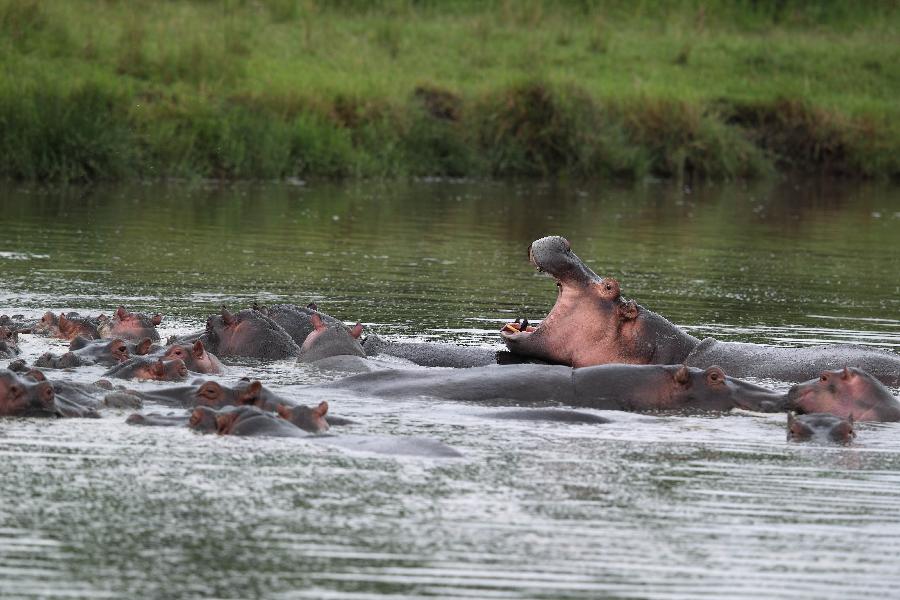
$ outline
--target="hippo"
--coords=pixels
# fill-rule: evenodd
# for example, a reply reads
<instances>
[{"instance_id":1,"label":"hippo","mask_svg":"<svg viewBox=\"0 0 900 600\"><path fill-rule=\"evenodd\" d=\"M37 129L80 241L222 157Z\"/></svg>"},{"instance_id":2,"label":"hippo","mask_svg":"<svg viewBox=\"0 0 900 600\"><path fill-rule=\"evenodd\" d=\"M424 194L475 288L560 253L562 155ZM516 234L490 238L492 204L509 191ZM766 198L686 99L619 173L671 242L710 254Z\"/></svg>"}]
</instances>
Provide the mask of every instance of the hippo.
<instances>
[{"instance_id":1,"label":"hippo","mask_svg":"<svg viewBox=\"0 0 900 600\"><path fill-rule=\"evenodd\" d=\"M259 311L248 309L242 310L233 315L223 307L220 315L213 315L208 318L205 332L200 339L208 350L219 356L249 357L267 360L276 360L299 356L300 348L288 334L274 321Z\"/></svg>"},{"instance_id":2,"label":"hippo","mask_svg":"<svg viewBox=\"0 0 900 600\"><path fill-rule=\"evenodd\" d=\"M188 426L190 417L186 414L170 414L150 413L146 414L138 413L133 413L126 418L126 423L130 425L155 426L176 427Z\"/></svg>"},{"instance_id":3,"label":"hippo","mask_svg":"<svg viewBox=\"0 0 900 600\"><path fill-rule=\"evenodd\" d=\"M112 318L102 318L98 327L99 337L106 338L118 338L136 340L148 338L152 341L159 341L160 337L156 328L162 321L162 315L157 313L151 316L140 313L131 313L122 306L119 306Z\"/></svg>"},{"instance_id":4,"label":"hippo","mask_svg":"<svg viewBox=\"0 0 900 600\"><path fill-rule=\"evenodd\" d=\"M436 458L454 458L462 456L459 452L437 441L420 437L314 435L303 430L284 418L277 417L254 406L238 406L216 411L207 407L197 407L191 414L189 425L194 430L206 433L216 432L222 435L301 438L311 443L324 444L349 450L392 455L399 455Z\"/></svg>"},{"instance_id":5,"label":"hippo","mask_svg":"<svg viewBox=\"0 0 900 600\"><path fill-rule=\"evenodd\" d=\"M277 414L283 419L291 423L295 426L305 431L313 433L321 433L329 429L329 424L325 417L328 410L328 402L322 401L314 409L304 405L292 405L278 404L276 407Z\"/></svg>"},{"instance_id":6,"label":"hippo","mask_svg":"<svg viewBox=\"0 0 900 600\"><path fill-rule=\"evenodd\" d=\"M114 377L124 379L154 380L163 381L175 381L184 380L188 375L188 370L184 362L180 359L165 360L161 358L155 358L139 356L127 360L107 371L104 376Z\"/></svg>"},{"instance_id":7,"label":"hippo","mask_svg":"<svg viewBox=\"0 0 900 600\"><path fill-rule=\"evenodd\" d=\"M33 328L37 325L39 321L27 321L24 316L20 314L16 314L11 316L3 314L5 315L0 315L0 327L7 327L10 331L18 333L32 333Z\"/></svg>"},{"instance_id":8,"label":"hippo","mask_svg":"<svg viewBox=\"0 0 900 600\"><path fill-rule=\"evenodd\" d=\"M814 413L795 416L794 412L789 412L787 423L787 441L829 441L844 444L849 444L855 438L854 419L852 415L846 418L827 413Z\"/></svg>"},{"instance_id":9,"label":"hippo","mask_svg":"<svg viewBox=\"0 0 900 600\"><path fill-rule=\"evenodd\" d=\"M726 375L720 368L713 366L703 369L681 365L632 365L610 364L575 369L559 365L502 365L454 370L439 369L427 370L381 371L356 375L312 387L320 391L348 390L364 395L388 398L427 396L449 400L514 404L528 406L558 404L586 408L637 412L660 411L690 412L727 411L735 408L763 412L782 412L786 404L786 395Z\"/></svg>"},{"instance_id":10,"label":"hippo","mask_svg":"<svg viewBox=\"0 0 900 600\"><path fill-rule=\"evenodd\" d=\"M787 395L788 408L802 414L807 413L827 412L843 418L853 416L856 421L900 421L900 400L892 395L884 385L870 374L860 369L852 367L846 367L838 370L823 371L818 378L792 386Z\"/></svg>"},{"instance_id":11,"label":"hippo","mask_svg":"<svg viewBox=\"0 0 900 600\"><path fill-rule=\"evenodd\" d=\"M516 355L507 351L498 351L494 349L434 342L419 343L415 342L398 342L388 341L373 333L369 333L362 344L366 356L372 357L384 354L408 360L419 366L465 368L503 364L527 362L529 358Z\"/></svg>"},{"instance_id":12,"label":"hippo","mask_svg":"<svg viewBox=\"0 0 900 600\"><path fill-rule=\"evenodd\" d=\"M12 358L16 356L20 353L18 346L18 332L6 326L0 326L0 358Z\"/></svg>"},{"instance_id":13,"label":"hippo","mask_svg":"<svg viewBox=\"0 0 900 600\"><path fill-rule=\"evenodd\" d=\"M0 369L0 417L18 416L29 417L54 417L59 415L55 400L55 395L52 385L45 380L38 380L27 375L21 375L7 369Z\"/></svg>"},{"instance_id":14,"label":"hippo","mask_svg":"<svg viewBox=\"0 0 900 600\"><path fill-rule=\"evenodd\" d=\"M207 352L202 340L198 339L192 343L176 343L169 346L162 352L162 359L167 360L178 359L182 360L190 371L203 374L220 374L224 373L224 367L217 357L211 353Z\"/></svg>"},{"instance_id":15,"label":"hippo","mask_svg":"<svg viewBox=\"0 0 900 600\"><path fill-rule=\"evenodd\" d=\"M313 332L316 328L312 320L313 315L328 328L339 328L348 329L341 321L319 310L315 303L311 303L304 307L292 304L283 304L270 307L262 307L254 304L253 309L263 313L282 328L293 340L298 346L302 346L309 334Z\"/></svg>"},{"instance_id":16,"label":"hippo","mask_svg":"<svg viewBox=\"0 0 900 600\"><path fill-rule=\"evenodd\" d=\"M736 342L720 342L712 338L701 340L685 332L663 317L622 296L619 283L615 279L599 277L572 252L569 241L558 235L535 240L528 248L529 261L539 270L555 278L559 292L556 302L547 317L536 327L506 324L501 331L501 338L511 352L576 367L615 363L638 364L682 364L702 368L717 364L733 377L768 378L796 382L810 379L823 369L849 365L860 366L888 385L900 385L900 356L892 352L852 346L819 346L788 349Z\"/></svg>"},{"instance_id":17,"label":"hippo","mask_svg":"<svg viewBox=\"0 0 900 600\"><path fill-rule=\"evenodd\" d=\"M49 381L41 371L33 369L23 374L17 374L11 371L6 372L17 377L20 390L25 389L32 390L39 396L31 400L30 409L19 413L19 416L89 417L90 418L99 418L97 410L101 405L101 399L108 389L102 384L84 384L62 381ZM0 415L4 414L2 406L0 408ZM9 376L5 380L10 381Z\"/></svg>"},{"instance_id":18,"label":"hippo","mask_svg":"<svg viewBox=\"0 0 900 600\"><path fill-rule=\"evenodd\" d=\"M103 339L92 340L79 336L70 341L69 351L60 356L47 352L34 361L34 367L58 369L69 368L98 364L112 366L127 361L133 356L145 355L153 349L152 341L148 338L136 342L117 338L110 340Z\"/></svg>"},{"instance_id":19,"label":"hippo","mask_svg":"<svg viewBox=\"0 0 900 600\"><path fill-rule=\"evenodd\" d=\"M62 313L58 316L49 311L32 327L32 333L46 335L63 339L71 340L78 336L90 339L100 339L101 335L98 328L103 317L81 317L77 312Z\"/></svg>"},{"instance_id":20,"label":"hippo","mask_svg":"<svg viewBox=\"0 0 900 600\"><path fill-rule=\"evenodd\" d=\"M317 313L313 313L310 319L313 329L306 337L302 345L298 360L301 362L310 363L336 356L352 356L365 357L366 354L358 340L362 332L362 325L358 323L348 331L343 324L336 326L327 326Z\"/></svg>"}]
</instances>

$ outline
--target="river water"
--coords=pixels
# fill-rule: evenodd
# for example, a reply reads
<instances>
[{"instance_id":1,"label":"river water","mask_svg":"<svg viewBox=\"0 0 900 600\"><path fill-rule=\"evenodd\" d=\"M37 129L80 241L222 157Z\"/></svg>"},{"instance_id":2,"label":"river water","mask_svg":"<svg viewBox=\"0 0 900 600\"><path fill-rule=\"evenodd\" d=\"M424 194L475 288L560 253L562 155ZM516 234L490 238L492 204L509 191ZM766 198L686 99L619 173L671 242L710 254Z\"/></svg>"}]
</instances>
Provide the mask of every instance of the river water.
<instances>
[{"instance_id":1,"label":"river water","mask_svg":"<svg viewBox=\"0 0 900 600\"><path fill-rule=\"evenodd\" d=\"M0 425L0 597L31 598L407 598L423 596L453 598L834 598L897 595L900 577L900 424L862 424L852 447L787 444L784 416L749 413L692 417L609 413L609 425L530 423L484 418L494 407L460 405L423 398L400 402L339 395L328 397L333 413L358 420L350 432L434 437L462 451L461 460L400 458L346 452L294 440L217 438L180 430L125 426L126 411L107 411L100 420L6 419ZM554 302L555 286L526 263L527 243L546 234L562 234L598 273L618 278L625 294L698 335L779 345L850 342L900 349L900 188L808 181L681 190L654 183L628 188L535 183L432 182L325 185L179 183L68 189L4 186L0 191L0 313L38 316L48 309L108 313L118 305L164 313L162 336L196 330L220 305L315 301L327 312L393 339L434 339L499 348L497 329L517 315L539 320ZM220 379L230 382L247 373L297 401L319 402L306 385L338 376L286 361L266 365L244 360ZM66 343L25 335L20 344L27 359ZM65 377L95 381L103 369L86 368ZM761 382L784 390L786 382Z\"/></svg>"}]
</instances>

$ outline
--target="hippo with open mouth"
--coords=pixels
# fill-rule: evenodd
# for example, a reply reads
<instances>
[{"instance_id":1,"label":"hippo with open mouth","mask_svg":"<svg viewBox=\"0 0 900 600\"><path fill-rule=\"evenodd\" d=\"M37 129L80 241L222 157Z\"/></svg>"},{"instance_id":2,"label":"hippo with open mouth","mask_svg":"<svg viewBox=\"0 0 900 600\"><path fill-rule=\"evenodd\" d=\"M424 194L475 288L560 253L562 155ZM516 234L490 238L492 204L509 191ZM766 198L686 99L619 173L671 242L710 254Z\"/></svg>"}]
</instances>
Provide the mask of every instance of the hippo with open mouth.
<instances>
[{"instance_id":1,"label":"hippo with open mouth","mask_svg":"<svg viewBox=\"0 0 900 600\"><path fill-rule=\"evenodd\" d=\"M787 349L739 342L720 342L712 338L698 340L663 317L623 297L616 279L600 277L575 255L568 240L556 235L534 241L528 249L529 259L537 269L554 277L559 290L555 305L538 327L510 323L501 330L501 338L511 352L576 367L613 363L644 364L684 364L701 368L717 365L732 377L756 377L798 382L813 378L822 370L852 365L864 369L887 385L900 385L900 357L891 352L852 346L820 346Z\"/></svg>"}]
</instances>

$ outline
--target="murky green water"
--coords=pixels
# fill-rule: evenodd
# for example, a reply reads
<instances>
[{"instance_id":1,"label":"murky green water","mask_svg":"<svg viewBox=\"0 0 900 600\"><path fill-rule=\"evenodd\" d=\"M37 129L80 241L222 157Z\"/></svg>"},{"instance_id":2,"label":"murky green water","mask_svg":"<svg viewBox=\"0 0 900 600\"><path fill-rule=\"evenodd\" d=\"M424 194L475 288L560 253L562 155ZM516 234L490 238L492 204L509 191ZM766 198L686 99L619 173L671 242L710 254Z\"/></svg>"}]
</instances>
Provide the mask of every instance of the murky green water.
<instances>
[{"instance_id":1,"label":"murky green water","mask_svg":"<svg viewBox=\"0 0 900 600\"><path fill-rule=\"evenodd\" d=\"M0 430L0 597L210 598L347 598L391 597L562 598L834 597L895 594L900 584L900 425L861 425L857 443L849 448L786 445L783 416L746 413L708 417L664 417L612 413L608 426L537 424L484 419L485 408L423 399L399 402L338 396L328 398L335 413L360 420L351 432L432 436L463 451L465 459L441 461L353 454L291 440L230 439L126 426L124 412L109 411L102 420L4 420ZM661 185L623 188L444 182L329 186L175 184L64 190L5 187L0 192L0 313L41 314L45 309L109 310L119 304L164 312L163 334L190 331L222 304L235 308L255 300L311 302L348 321L360 320L382 334L496 346L499 324L519 314L538 319L552 306L556 288L525 262L528 242L547 233L567 235L575 251L599 272L619 279L626 295L700 335L777 344L848 341L900 349L900 188L822 183L699 189L688 195ZM298 400L319 401L304 386L332 375L284 362L232 366L224 381L251 374ZM65 344L23 336L26 359ZM69 377L95 380L103 369L87 368Z\"/></svg>"}]
</instances>

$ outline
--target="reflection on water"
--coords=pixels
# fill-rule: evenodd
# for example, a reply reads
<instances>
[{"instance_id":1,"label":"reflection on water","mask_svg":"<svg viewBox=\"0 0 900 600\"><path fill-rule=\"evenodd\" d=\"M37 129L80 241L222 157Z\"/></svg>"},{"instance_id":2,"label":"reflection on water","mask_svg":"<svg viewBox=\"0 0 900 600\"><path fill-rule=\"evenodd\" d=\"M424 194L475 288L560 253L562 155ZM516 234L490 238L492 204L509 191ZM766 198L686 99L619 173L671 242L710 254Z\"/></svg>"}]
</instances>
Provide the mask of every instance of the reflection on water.
<instances>
[{"instance_id":1,"label":"reflection on water","mask_svg":"<svg viewBox=\"0 0 900 600\"><path fill-rule=\"evenodd\" d=\"M783 416L746 413L711 417L665 417L612 413L609 425L580 426L489 420L490 408L422 400L398 402L337 396L328 398L335 413L358 420L350 432L432 436L463 451L464 460L435 461L354 454L293 440L227 439L125 426L125 412L110 412L100 420L6 420L0 423L0 597L202 597L355 598L390 597L561 598L834 597L894 594L900 583L900 424L862 424L854 447L786 445ZM317 300L325 310L395 336L496 344L500 322L519 314L539 319L553 303L554 286L526 263L525 248L534 237L561 232L599 273L619 278L627 294L698 334L783 344L843 341L900 348L900 190L817 184L699 189L688 195L655 184L633 190L528 184L479 183L233 186L173 184L81 190L8 189L0 193L0 313L40 314L45 308L110 309L119 303L166 312L163 334L193 330L221 304ZM223 380L250 373L299 401L320 401L305 385L336 376L284 362L233 366ZM24 336L22 347L29 360L64 343ZM87 381L98 378L103 369L89 368L67 376Z\"/></svg>"}]
</instances>

